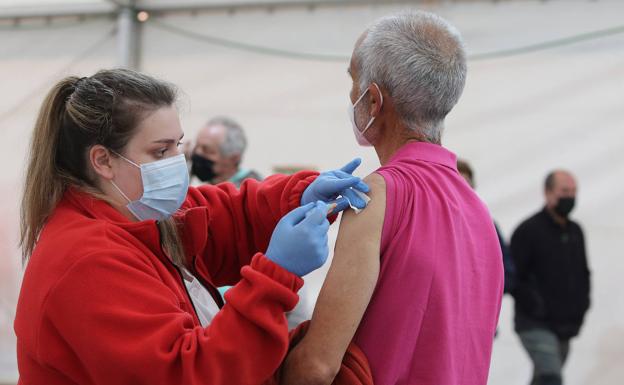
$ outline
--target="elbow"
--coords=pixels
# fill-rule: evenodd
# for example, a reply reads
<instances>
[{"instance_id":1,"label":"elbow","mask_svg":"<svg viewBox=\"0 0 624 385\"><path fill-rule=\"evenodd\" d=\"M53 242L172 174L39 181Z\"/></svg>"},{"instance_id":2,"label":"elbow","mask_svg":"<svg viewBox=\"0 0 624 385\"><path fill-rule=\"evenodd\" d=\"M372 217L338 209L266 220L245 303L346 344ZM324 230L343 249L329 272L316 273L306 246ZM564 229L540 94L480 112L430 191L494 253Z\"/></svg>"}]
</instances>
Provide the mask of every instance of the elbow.
<instances>
[{"instance_id":1,"label":"elbow","mask_svg":"<svg viewBox=\"0 0 624 385\"><path fill-rule=\"evenodd\" d=\"M319 363L314 364L308 374L307 382L304 383L307 385L331 385L338 373L340 368L341 367L322 362L317 362Z\"/></svg>"},{"instance_id":2,"label":"elbow","mask_svg":"<svg viewBox=\"0 0 624 385\"><path fill-rule=\"evenodd\" d=\"M326 384L328 385L332 383L337 375L340 369L340 364L336 365L333 365L325 363L319 368L318 372L319 380L320 380L319 384Z\"/></svg>"},{"instance_id":3,"label":"elbow","mask_svg":"<svg viewBox=\"0 0 624 385\"><path fill-rule=\"evenodd\" d=\"M287 374L284 379L283 377L280 385L331 385L339 371L340 366L331 365L325 362L315 360L306 362L304 366L298 368L298 370L290 371L287 370Z\"/></svg>"},{"instance_id":4,"label":"elbow","mask_svg":"<svg viewBox=\"0 0 624 385\"><path fill-rule=\"evenodd\" d=\"M335 356L322 349L316 349L306 344L307 335L289 354L286 359L282 368L282 376L280 381L281 385L331 385L341 368L342 361L342 357Z\"/></svg>"}]
</instances>

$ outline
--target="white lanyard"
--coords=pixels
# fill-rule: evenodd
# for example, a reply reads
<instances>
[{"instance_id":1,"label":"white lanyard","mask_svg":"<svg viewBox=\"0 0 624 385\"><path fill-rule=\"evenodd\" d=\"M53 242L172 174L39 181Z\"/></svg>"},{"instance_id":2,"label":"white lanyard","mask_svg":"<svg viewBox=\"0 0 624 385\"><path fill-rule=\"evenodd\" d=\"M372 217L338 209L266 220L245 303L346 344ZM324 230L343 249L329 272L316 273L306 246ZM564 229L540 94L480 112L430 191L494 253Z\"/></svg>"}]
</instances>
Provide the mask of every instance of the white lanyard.
<instances>
[{"instance_id":1,"label":"white lanyard","mask_svg":"<svg viewBox=\"0 0 624 385\"><path fill-rule=\"evenodd\" d=\"M207 289L186 269L182 268L184 280L184 284L185 284L194 306L198 317L202 326L207 327L211 322L215 315L221 310Z\"/></svg>"}]
</instances>

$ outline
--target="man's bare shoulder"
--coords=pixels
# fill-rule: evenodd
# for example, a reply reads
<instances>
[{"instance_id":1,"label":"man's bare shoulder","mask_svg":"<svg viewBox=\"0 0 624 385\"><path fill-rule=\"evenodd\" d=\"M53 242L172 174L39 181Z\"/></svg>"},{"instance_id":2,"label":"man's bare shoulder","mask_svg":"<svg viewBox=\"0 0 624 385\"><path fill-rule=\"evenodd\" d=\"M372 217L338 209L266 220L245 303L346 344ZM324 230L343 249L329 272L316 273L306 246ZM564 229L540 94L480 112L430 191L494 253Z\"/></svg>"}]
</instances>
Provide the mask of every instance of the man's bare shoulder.
<instances>
[{"instance_id":1,"label":"man's bare shoulder","mask_svg":"<svg viewBox=\"0 0 624 385\"><path fill-rule=\"evenodd\" d=\"M368 184L370 188L370 192L367 195L372 198L373 195L378 196L380 195L385 198L386 184L384 178L379 174L374 172L363 178L364 182Z\"/></svg>"},{"instance_id":2,"label":"man's bare shoulder","mask_svg":"<svg viewBox=\"0 0 624 385\"><path fill-rule=\"evenodd\" d=\"M370 200L366 208L357 214L352 210L347 210L343 215L341 222L339 236L339 240L345 240L349 243L357 240L368 245L370 241L374 242L378 242L381 235L381 229L385 213L386 201L386 187L385 182L382 176L376 173L372 173L363 179L371 189L367 194Z\"/></svg>"}]
</instances>

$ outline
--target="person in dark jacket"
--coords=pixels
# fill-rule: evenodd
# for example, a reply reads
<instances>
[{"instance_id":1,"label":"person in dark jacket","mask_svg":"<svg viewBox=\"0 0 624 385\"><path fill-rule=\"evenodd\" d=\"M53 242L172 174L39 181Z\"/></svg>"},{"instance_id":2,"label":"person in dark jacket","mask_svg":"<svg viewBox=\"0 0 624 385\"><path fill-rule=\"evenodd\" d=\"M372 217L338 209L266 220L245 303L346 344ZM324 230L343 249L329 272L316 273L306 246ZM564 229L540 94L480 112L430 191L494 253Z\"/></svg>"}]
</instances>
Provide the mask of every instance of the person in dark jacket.
<instances>
[{"instance_id":1,"label":"person in dark jacket","mask_svg":"<svg viewBox=\"0 0 624 385\"><path fill-rule=\"evenodd\" d=\"M586 256L584 236L581 227L568 217L574 207L577 189L574 177L567 171L557 170L548 174L545 183L545 195L546 205L542 210L520 224L513 234L511 241L511 250L517 273L517 279L513 294L515 301L515 329L534 366L532 385L563 385L562 368L568 355L570 339L578 335L586 313L590 305L590 274Z\"/></svg>"}]
</instances>

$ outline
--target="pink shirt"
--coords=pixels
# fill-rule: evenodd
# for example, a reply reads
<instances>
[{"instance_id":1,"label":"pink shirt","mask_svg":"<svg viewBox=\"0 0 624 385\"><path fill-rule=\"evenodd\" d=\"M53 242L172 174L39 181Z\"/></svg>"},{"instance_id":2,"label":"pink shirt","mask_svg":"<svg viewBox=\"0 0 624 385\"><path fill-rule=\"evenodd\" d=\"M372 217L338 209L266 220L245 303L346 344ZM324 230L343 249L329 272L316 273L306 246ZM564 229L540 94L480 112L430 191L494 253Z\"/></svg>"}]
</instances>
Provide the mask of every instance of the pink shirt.
<instances>
[{"instance_id":1,"label":"pink shirt","mask_svg":"<svg viewBox=\"0 0 624 385\"><path fill-rule=\"evenodd\" d=\"M387 190L385 219L381 239L381 266L379 279L373 296L354 339L369 358L375 385L407 384L412 385L486 385L493 342L503 294L503 270L501 250L492 219L486 207L456 170L456 156L439 145L417 142L411 142L402 147L387 164L376 171L384 178Z\"/></svg>"}]
</instances>

